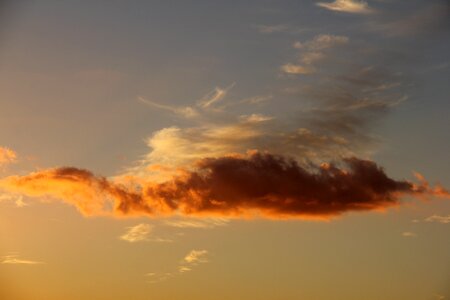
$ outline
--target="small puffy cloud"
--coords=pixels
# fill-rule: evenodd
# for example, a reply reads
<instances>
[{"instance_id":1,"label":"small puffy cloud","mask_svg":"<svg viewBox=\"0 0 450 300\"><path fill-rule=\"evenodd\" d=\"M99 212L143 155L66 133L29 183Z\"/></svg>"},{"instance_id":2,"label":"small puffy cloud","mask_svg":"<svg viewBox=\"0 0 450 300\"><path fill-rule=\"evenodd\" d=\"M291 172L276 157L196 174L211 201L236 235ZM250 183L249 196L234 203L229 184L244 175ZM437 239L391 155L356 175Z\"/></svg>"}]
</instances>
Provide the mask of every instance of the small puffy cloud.
<instances>
[{"instance_id":1,"label":"small puffy cloud","mask_svg":"<svg viewBox=\"0 0 450 300\"><path fill-rule=\"evenodd\" d=\"M207 262L206 255L207 257L208 251L206 250L192 250L184 257L184 261L187 263L192 264L202 263Z\"/></svg>"},{"instance_id":2,"label":"small puffy cloud","mask_svg":"<svg viewBox=\"0 0 450 300\"><path fill-rule=\"evenodd\" d=\"M417 235L416 233L410 232L406 231L408 232L403 232L402 235L404 237L416 237Z\"/></svg>"},{"instance_id":3,"label":"small puffy cloud","mask_svg":"<svg viewBox=\"0 0 450 300\"><path fill-rule=\"evenodd\" d=\"M12 150L6 147L1 147L0 145L0 166L9 164L14 163L17 159L17 153Z\"/></svg>"},{"instance_id":4,"label":"small puffy cloud","mask_svg":"<svg viewBox=\"0 0 450 300\"><path fill-rule=\"evenodd\" d=\"M31 265L35 265L44 264L43 262L26 259L19 258L18 255L7 255L2 257L1 262L3 264L12 264Z\"/></svg>"},{"instance_id":5,"label":"small puffy cloud","mask_svg":"<svg viewBox=\"0 0 450 300\"><path fill-rule=\"evenodd\" d=\"M152 230L152 226L148 224L143 223L135 226L129 227L127 232L121 236L120 235L120 239L129 242L133 243L134 242L145 241L149 240L149 236Z\"/></svg>"},{"instance_id":6,"label":"small puffy cloud","mask_svg":"<svg viewBox=\"0 0 450 300\"><path fill-rule=\"evenodd\" d=\"M450 215L444 216L437 215L433 215L425 219L426 222L434 222L439 223L446 224L450 223Z\"/></svg>"},{"instance_id":7,"label":"small puffy cloud","mask_svg":"<svg viewBox=\"0 0 450 300\"><path fill-rule=\"evenodd\" d=\"M364 1L352 0L336 0L333 2L321 2L317 3L317 6L330 10L340 12L359 14L369 14L374 12L374 10L373 9L369 7L368 3Z\"/></svg>"}]
</instances>

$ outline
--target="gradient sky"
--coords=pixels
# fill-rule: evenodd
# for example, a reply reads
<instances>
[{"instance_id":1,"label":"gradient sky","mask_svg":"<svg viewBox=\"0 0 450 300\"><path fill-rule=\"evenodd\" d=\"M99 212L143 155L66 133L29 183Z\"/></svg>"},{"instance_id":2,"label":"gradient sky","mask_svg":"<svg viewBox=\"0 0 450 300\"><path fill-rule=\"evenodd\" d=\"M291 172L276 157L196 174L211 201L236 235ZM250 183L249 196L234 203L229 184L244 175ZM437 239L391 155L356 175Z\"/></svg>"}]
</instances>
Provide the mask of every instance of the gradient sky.
<instances>
[{"instance_id":1,"label":"gradient sky","mask_svg":"<svg viewBox=\"0 0 450 300\"><path fill-rule=\"evenodd\" d=\"M161 1L103 1L0 1L0 298L5 300L146 299L388 299L450 299L450 206L448 189L450 185L450 85L449 1L379 0L360 2L355 0ZM295 174L287 171L281 157L296 160ZM281 169L267 169L271 158L281 158ZM255 197L253 192L268 189L264 197ZM335 191L345 186L345 198ZM344 161L353 156L353 168Z\"/></svg>"}]
</instances>

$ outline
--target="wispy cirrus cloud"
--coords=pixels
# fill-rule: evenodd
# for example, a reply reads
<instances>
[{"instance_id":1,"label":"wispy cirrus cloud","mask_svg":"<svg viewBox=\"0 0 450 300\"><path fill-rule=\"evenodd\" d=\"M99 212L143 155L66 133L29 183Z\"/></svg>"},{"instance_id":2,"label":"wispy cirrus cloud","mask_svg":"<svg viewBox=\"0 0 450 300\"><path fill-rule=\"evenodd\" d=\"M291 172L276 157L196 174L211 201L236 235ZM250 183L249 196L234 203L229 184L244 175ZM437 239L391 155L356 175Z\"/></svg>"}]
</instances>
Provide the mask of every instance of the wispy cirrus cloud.
<instances>
[{"instance_id":1,"label":"wispy cirrus cloud","mask_svg":"<svg viewBox=\"0 0 450 300\"><path fill-rule=\"evenodd\" d=\"M366 1L354 0L336 0L333 2L320 2L316 3L317 6L333 11L340 12L358 14L370 14L375 12L368 4Z\"/></svg>"},{"instance_id":2,"label":"wispy cirrus cloud","mask_svg":"<svg viewBox=\"0 0 450 300\"><path fill-rule=\"evenodd\" d=\"M450 222L450 215L445 216L437 215L433 215L431 216L426 218L425 221L428 222L434 222L444 224L449 224Z\"/></svg>"},{"instance_id":3,"label":"wispy cirrus cloud","mask_svg":"<svg viewBox=\"0 0 450 300\"><path fill-rule=\"evenodd\" d=\"M189 119L196 118L200 116L204 113L210 111L221 111L221 107L216 107L216 104L225 98L231 89L234 87L235 83L233 83L226 88L216 87L205 95L199 100L195 104L195 106L179 106L164 104L149 100L141 96L137 97L139 101L146 104L159 109L164 110L183 117Z\"/></svg>"},{"instance_id":4,"label":"wispy cirrus cloud","mask_svg":"<svg viewBox=\"0 0 450 300\"><path fill-rule=\"evenodd\" d=\"M181 261L177 267L176 271L172 272L161 273L151 272L144 275L147 277L149 283L158 283L167 280L176 276L181 275L193 271L194 268L200 264L203 264L209 262L208 258L209 252L206 250L196 250L195 249L187 253Z\"/></svg>"},{"instance_id":5,"label":"wispy cirrus cloud","mask_svg":"<svg viewBox=\"0 0 450 300\"><path fill-rule=\"evenodd\" d=\"M382 14L375 19L371 20L367 23L369 31L377 32L385 36L395 38L414 37L418 40L424 36L440 32L447 33L449 28L450 2L445 0L430 0L428 1L422 1L420 5L411 5L407 2L402 3L400 2L396 5L402 5L399 9L397 6L397 12L395 13Z\"/></svg>"},{"instance_id":6,"label":"wispy cirrus cloud","mask_svg":"<svg viewBox=\"0 0 450 300\"><path fill-rule=\"evenodd\" d=\"M143 103L147 104L156 108L168 111L186 118L192 118L196 117L200 114L199 113L195 108L188 106L174 106L163 104L158 103L144 98L142 97L138 97L138 100Z\"/></svg>"},{"instance_id":7,"label":"wispy cirrus cloud","mask_svg":"<svg viewBox=\"0 0 450 300\"><path fill-rule=\"evenodd\" d=\"M293 47L300 50L297 62L285 64L281 66L281 70L285 73L290 74L299 74L304 75L313 74L317 72L316 64L327 59L330 55L329 51L336 47L348 44L349 38L345 36L321 34L314 37L313 39L303 42L298 41L294 43Z\"/></svg>"},{"instance_id":8,"label":"wispy cirrus cloud","mask_svg":"<svg viewBox=\"0 0 450 300\"><path fill-rule=\"evenodd\" d=\"M197 102L197 106L203 109L210 109L218 102L224 99L232 88L236 85L233 83L227 87L224 88L216 87L211 91L204 96L198 101Z\"/></svg>"},{"instance_id":9,"label":"wispy cirrus cloud","mask_svg":"<svg viewBox=\"0 0 450 300\"><path fill-rule=\"evenodd\" d=\"M166 220L164 223L165 225L178 228L212 228L216 227L225 226L229 224L229 220L224 218L205 218L201 219L195 218L196 219L190 218L186 218L182 219Z\"/></svg>"},{"instance_id":10,"label":"wispy cirrus cloud","mask_svg":"<svg viewBox=\"0 0 450 300\"><path fill-rule=\"evenodd\" d=\"M6 255L1 258L1 263L4 264L10 264L29 265L37 265L44 264L44 262L31 260L27 259L23 259L21 258L17 255Z\"/></svg>"},{"instance_id":11,"label":"wispy cirrus cloud","mask_svg":"<svg viewBox=\"0 0 450 300\"><path fill-rule=\"evenodd\" d=\"M137 225L129 227L128 228L127 232L119 237L121 240L126 241L131 243L148 241L157 242L172 242L172 240L152 236L152 232L154 227L152 225L144 223L142 223Z\"/></svg>"}]
</instances>

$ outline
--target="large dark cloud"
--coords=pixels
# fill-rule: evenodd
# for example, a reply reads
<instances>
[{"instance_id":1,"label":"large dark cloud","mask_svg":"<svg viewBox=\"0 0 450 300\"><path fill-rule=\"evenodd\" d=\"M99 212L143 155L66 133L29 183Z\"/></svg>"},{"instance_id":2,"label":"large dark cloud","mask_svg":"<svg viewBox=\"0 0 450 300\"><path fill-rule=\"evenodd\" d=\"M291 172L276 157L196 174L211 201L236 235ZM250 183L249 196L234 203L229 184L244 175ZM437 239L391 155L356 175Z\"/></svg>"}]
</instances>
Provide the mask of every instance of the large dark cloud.
<instances>
[{"instance_id":1,"label":"large dark cloud","mask_svg":"<svg viewBox=\"0 0 450 300\"><path fill-rule=\"evenodd\" d=\"M101 177L94 176L91 172L74 168L62 168L45 170L28 175L8 177L0 181L0 187L8 191L36 197L48 196L60 199L75 206L85 215L105 215L128 216L133 215L164 216L177 214L199 216L253 217L282 218L328 218L352 211L365 211L382 210L389 207L401 204L400 197L406 194L419 196L424 195L449 196L448 192L441 188L431 188L425 183L417 185L405 180L395 180L387 176L383 170L372 161L350 158L343 161L342 167L332 164L301 166L294 160L267 153L254 152L244 156L240 155L201 159L194 169L186 170L161 184L141 179L139 185L125 185L113 182Z\"/></svg>"}]
</instances>

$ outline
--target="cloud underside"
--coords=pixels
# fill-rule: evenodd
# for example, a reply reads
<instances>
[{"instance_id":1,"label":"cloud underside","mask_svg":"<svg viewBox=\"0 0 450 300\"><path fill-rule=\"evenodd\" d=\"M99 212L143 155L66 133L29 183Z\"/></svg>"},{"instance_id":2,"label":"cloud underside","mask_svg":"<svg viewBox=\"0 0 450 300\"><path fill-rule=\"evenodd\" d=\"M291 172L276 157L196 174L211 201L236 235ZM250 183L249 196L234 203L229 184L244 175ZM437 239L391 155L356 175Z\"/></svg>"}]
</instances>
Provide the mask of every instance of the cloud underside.
<instances>
[{"instance_id":1,"label":"cloud underside","mask_svg":"<svg viewBox=\"0 0 450 300\"><path fill-rule=\"evenodd\" d=\"M9 191L32 197L50 197L60 199L74 206L83 214L88 216L99 215L133 216L137 215L158 216L184 215L186 216L227 217L306 218L326 219L352 211L369 211L380 210L401 204L400 197L406 194L419 196L428 194L448 197L450 193L442 188L430 188L424 180L419 184L389 178L381 168L371 161L354 158L347 159L342 162L345 167L330 164L302 167L296 161L267 153L253 152L246 155L234 155L200 160L191 168L180 171L165 182L147 181L143 178L120 183L96 176L89 171L73 168L61 168L44 170L24 176L11 176L0 181L0 187Z\"/></svg>"}]
</instances>

